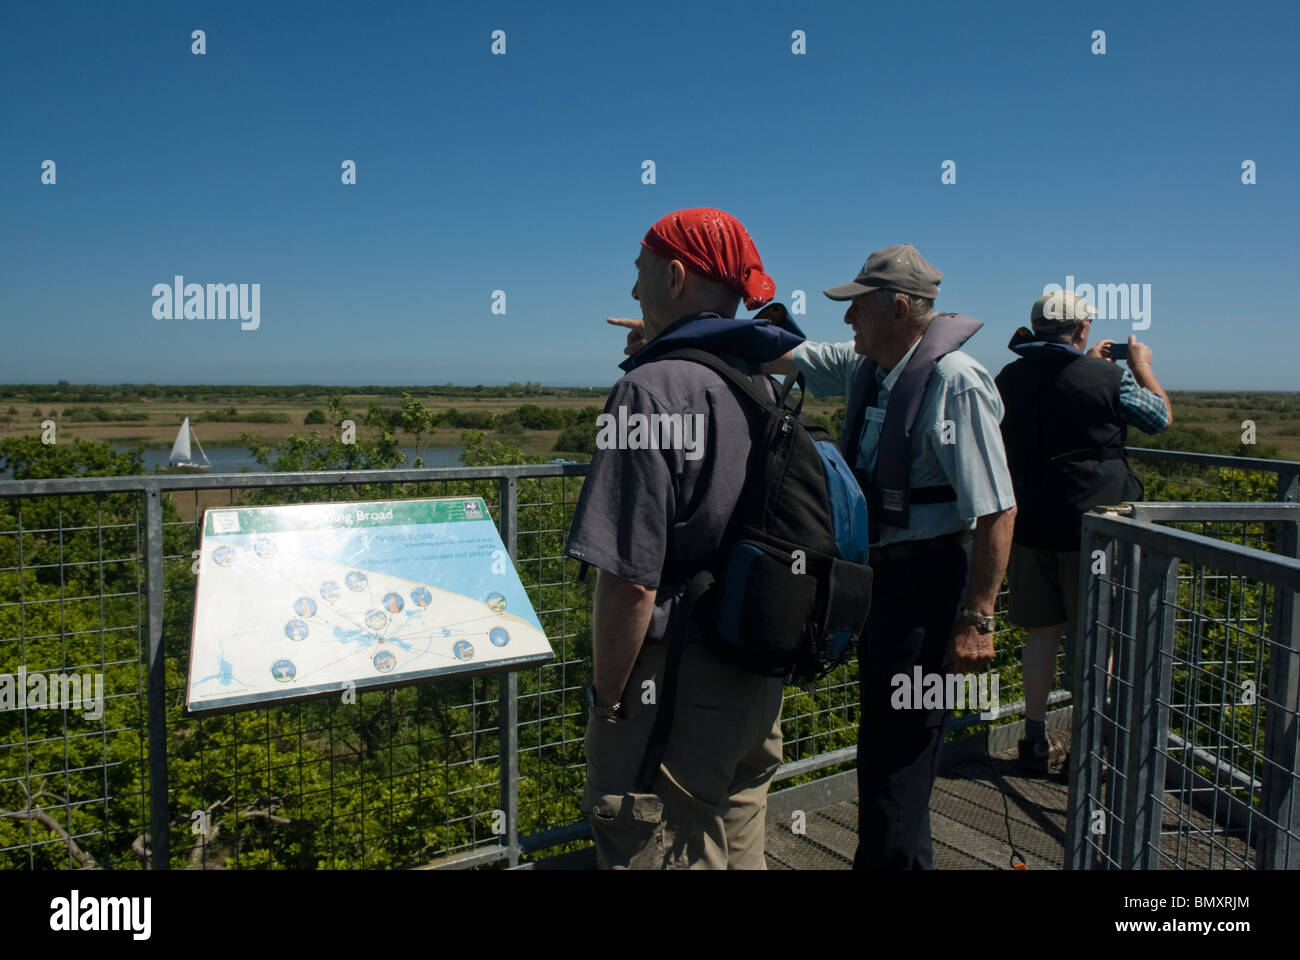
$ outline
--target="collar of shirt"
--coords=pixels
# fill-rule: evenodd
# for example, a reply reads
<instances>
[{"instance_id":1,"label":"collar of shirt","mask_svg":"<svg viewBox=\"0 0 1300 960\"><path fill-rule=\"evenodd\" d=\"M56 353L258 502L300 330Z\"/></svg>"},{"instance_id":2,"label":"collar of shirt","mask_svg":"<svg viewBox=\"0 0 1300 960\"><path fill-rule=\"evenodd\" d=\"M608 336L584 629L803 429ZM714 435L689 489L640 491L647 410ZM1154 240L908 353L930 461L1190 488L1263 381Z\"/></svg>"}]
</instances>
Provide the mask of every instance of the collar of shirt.
<instances>
[{"instance_id":1,"label":"collar of shirt","mask_svg":"<svg viewBox=\"0 0 1300 960\"><path fill-rule=\"evenodd\" d=\"M1069 344L1056 341L1028 340L1013 340L1010 349L1015 353L1023 357L1042 357L1057 353L1064 353L1076 356L1085 356L1084 352Z\"/></svg>"},{"instance_id":2,"label":"collar of shirt","mask_svg":"<svg viewBox=\"0 0 1300 960\"><path fill-rule=\"evenodd\" d=\"M725 317L709 312L703 312L678 319L637 352L620 363L620 369L628 372L679 347L701 349L714 354L733 355L756 366L780 357L804 341L802 337L768 319L744 319Z\"/></svg>"},{"instance_id":3,"label":"collar of shirt","mask_svg":"<svg viewBox=\"0 0 1300 960\"><path fill-rule=\"evenodd\" d=\"M915 352L922 338L918 336L916 340L902 357L886 375L878 364L875 374L877 380L880 384L882 393L890 392L897 381L901 376L911 358Z\"/></svg>"}]
</instances>

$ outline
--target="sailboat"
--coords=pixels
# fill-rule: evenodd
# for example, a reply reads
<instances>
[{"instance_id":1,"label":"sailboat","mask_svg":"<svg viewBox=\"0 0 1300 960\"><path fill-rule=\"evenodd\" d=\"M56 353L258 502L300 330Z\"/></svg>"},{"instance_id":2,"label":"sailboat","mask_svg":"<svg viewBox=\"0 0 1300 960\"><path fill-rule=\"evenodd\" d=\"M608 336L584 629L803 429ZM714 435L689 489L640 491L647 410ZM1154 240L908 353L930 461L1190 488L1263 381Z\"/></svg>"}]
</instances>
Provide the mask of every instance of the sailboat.
<instances>
[{"instance_id":1,"label":"sailboat","mask_svg":"<svg viewBox=\"0 0 1300 960\"><path fill-rule=\"evenodd\" d=\"M186 417L179 430L169 458L169 467L190 467L200 469L206 469L210 468L210 463L190 424L190 419ZM191 434L203 457L203 463L192 463L191 446L190 442Z\"/></svg>"}]
</instances>

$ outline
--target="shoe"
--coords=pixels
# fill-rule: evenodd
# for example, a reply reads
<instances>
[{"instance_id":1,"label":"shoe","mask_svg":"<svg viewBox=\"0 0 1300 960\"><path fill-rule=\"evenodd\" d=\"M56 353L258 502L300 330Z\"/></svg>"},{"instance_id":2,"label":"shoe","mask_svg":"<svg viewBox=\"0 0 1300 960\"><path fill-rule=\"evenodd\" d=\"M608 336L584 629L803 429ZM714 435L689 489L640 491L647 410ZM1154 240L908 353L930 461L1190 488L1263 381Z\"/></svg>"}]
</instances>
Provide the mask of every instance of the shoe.
<instances>
[{"instance_id":1,"label":"shoe","mask_svg":"<svg viewBox=\"0 0 1300 960\"><path fill-rule=\"evenodd\" d=\"M1027 739L1021 739L1018 743L1018 764L1022 773L1028 776L1043 777L1048 776L1048 767L1050 752L1050 747L1046 740L1031 741Z\"/></svg>"},{"instance_id":2,"label":"shoe","mask_svg":"<svg viewBox=\"0 0 1300 960\"><path fill-rule=\"evenodd\" d=\"M1066 749L1061 766L1056 775L1057 782L1068 785L1069 781L1071 756L1070 751Z\"/></svg>"}]
</instances>

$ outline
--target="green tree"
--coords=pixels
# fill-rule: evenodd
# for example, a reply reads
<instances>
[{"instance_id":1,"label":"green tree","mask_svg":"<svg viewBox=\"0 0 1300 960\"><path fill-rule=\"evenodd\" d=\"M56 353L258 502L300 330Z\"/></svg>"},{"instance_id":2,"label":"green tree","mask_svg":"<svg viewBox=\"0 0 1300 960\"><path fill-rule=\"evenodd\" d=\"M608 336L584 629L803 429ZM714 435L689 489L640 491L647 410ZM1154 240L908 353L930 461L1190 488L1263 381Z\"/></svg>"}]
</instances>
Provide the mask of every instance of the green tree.
<instances>
[{"instance_id":1,"label":"green tree","mask_svg":"<svg viewBox=\"0 0 1300 960\"><path fill-rule=\"evenodd\" d=\"M359 425L353 418L350 410L343 405L341 393L329 396L327 417L334 428L324 435L315 429L308 435L293 434L273 445L252 434L241 434L241 439L257 462L275 472L292 472L334 469L375 469L399 466L404 462L404 456L398 448L396 436L378 405L373 402Z\"/></svg>"},{"instance_id":2,"label":"green tree","mask_svg":"<svg viewBox=\"0 0 1300 960\"><path fill-rule=\"evenodd\" d=\"M598 429L594 419L588 424L578 424L565 428L558 436L552 449L558 453L572 453L590 456L595 454Z\"/></svg>"},{"instance_id":3,"label":"green tree","mask_svg":"<svg viewBox=\"0 0 1300 960\"><path fill-rule=\"evenodd\" d=\"M434 414L409 392L403 392L401 400L399 425L403 430L412 435L417 454L413 466L420 467L425 466L422 455L425 447L424 437L433 431L436 424Z\"/></svg>"}]
</instances>

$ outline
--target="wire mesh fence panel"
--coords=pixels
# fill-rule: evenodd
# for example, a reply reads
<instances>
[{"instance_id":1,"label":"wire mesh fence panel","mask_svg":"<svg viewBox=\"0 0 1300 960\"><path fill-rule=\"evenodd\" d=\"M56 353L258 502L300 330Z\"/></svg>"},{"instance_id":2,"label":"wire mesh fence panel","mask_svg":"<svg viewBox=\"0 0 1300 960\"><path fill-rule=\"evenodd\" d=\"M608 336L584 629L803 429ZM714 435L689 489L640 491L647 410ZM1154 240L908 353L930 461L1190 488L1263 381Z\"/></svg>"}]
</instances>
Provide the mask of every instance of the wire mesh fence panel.
<instances>
[{"instance_id":1,"label":"wire mesh fence panel","mask_svg":"<svg viewBox=\"0 0 1300 960\"><path fill-rule=\"evenodd\" d=\"M591 679L591 613L595 575L578 580L578 564L562 554L586 468L568 465L394 472L401 480L347 471L287 480L251 476L48 481L0 487L0 707L0 788L0 868L112 867L346 869L518 860L521 840L529 857L558 852L581 837L586 687ZM454 679L218 715L188 716L184 709L202 517L212 507L440 497L481 496L514 556L522 582L555 652L555 660L515 675ZM1270 726L1267 697L1250 709L1228 701L1252 681L1262 693L1276 687L1268 632L1279 602L1270 590L1184 563L1179 566L1170 727L1182 739L1257 781L1285 784L1285 769L1256 753ZM783 705L785 758L805 780L852 762L860 708L856 664L850 661L808 689L788 688ZM1267 500L1280 486L1239 479L1229 467L1152 461L1150 475L1172 493L1194 486L1210 501L1252 492ZM1001 705L1021 701L1022 631L1006 623L1006 590L998 596L997 672ZM1277 547L1276 524L1239 520L1171 524L1262 550ZM164 670L150 703L150 629L156 622ZM1196 768L1202 754L1169 748L1169 768L1185 765L1204 780L1217 767ZM1111 616L1109 642L1121 659L1129 628ZM161 737L150 750L150 707L159 711ZM197 676L221 677L222 664L195 664ZM1111 737L1123 735L1125 717L1106 715ZM1065 645L1058 655L1057 688L1065 675ZM1116 609L1132 585L1114 584ZM81 709L61 708L74 694ZM971 710L955 726L979 719ZM1197 779L1186 795L1205 791ZM993 722L1012 722L1015 710Z\"/></svg>"},{"instance_id":2,"label":"wire mesh fence panel","mask_svg":"<svg viewBox=\"0 0 1300 960\"><path fill-rule=\"evenodd\" d=\"M1297 729L1300 724L1300 635L1296 628L1295 594L1300 568L1293 558L1295 515L1269 535L1246 532L1252 505L1241 505L1242 520L1205 524L1195 504L1164 504L1166 515L1183 514L1187 521L1155 524L1121 518L1086 520L1111 538L1096 537L1122 557L1115 580L1100 579L1093 592L1113 604L1119 592L1128 613L1086 619L1084 660L1091 670L1080 692L1071 834L1076 866L1206 869L1300 866L1300 813L1297 809ZM1094 817L1107 828L1101 835L1088 828ZM1261 550L1269 545L1281 545L1283 557ZM1203 539L1217 530L1222 538Z\"/></svg>"},{"instance_id":3,"label":"wire mesh fence panel","mask_svg":"<svg viewBox=\"0 0 1300 960\"><path fill-rule=\"evenodd\" d=\"M131 845L144 821L148 788L143 739L142 608L138 498L129 494L0 498L0 868L132 867Z\"/></svg>"},{"instance_id":4,"label":"wire mesh fence panel","mask_svg":"<svg viewBox=\"0 0 1300 960\"><path fill-rule=\"evenodd\" d=\"M1134 554L1120 545L1084 538L1085 551L1091 556L1095 549L1103 549L1102 562L1080 575L1087 588L1081 589L1080 642L1073 660L1078 679L1071 758L1078 772L1072 787L1071 809L1087 851L1077 853L1076 866L1119 866L1123 860L1119 845L1125 829L1126 772L1124 760L1131 747L1128 712L1134 696L1131 665L1137 603Z\"/></svg>"},{"instance_id":5,"label":"wire mesh fence panel","mask_svg":"<svg viewBox=\"0 0 1300 960\"><path fill-rule=\"evenodd\" d=\"M1255 693L1266 674L1270 650L1266 624L1270 585L1226 575L1198 564L1184 563L1180 565L1178 596L1172 607L1176 633L1173 650L1165 654L1173 678L1168 705L1170 744L1165 748L1166 774L1173 787L1156 798L1164 815L1163 838L1157 855L1165 865L1187 867L1193 856L1203 858L1197 865L1219 868L1250 865L1252 851L1234 831L1222 829L1231 808L1249 812L1259 788L1259 767L1263 746L1261 705Z\"/></svg>"},{"instance_id":6,"label":"wire mesh fence panel","mask_svg":"<svg viewBox=\"0 0 1300 960\"><path fill-rule=\"evenodd\" d=\"M1286 461L1244 461L1240 458L1180 454L1176 451L1164 451L1129 448L1128 459L1144 486L1143 500L1152 501L1202 501L1247 502L1273 501L1279 499L1279 472L1293 468L1296 464Z\"/></svg>"},{"instance_id":7,"label":"wire mesh fence panel","mask_svg":"<svg viewBox=\"0 0 1300 960\"><path fill-rule=\"evenodd\" d=\"M586 690L591 681L591 606L596 576L578 580L579 563L564 556L563 548L581 489L580 477L522 478L519 483L516 564L555 654L555 660L519 675L519 830L529 836L580 822L584 760L583 745L586 717Z\"/></svg>"}]
</instances>

